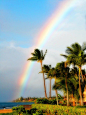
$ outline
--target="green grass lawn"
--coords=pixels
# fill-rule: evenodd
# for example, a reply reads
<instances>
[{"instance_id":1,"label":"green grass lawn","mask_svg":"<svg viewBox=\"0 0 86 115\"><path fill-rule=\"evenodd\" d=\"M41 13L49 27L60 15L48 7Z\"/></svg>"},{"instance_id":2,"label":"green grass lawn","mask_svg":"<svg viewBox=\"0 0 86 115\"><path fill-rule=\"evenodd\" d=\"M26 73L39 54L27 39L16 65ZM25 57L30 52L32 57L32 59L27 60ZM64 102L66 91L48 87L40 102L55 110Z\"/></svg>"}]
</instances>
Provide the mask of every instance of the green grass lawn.
<instances>
[{"instance_id":1,"label":"green grass lawn","mask_svg":"<svg viewBox=\"0 0 86 115\"><path fill-rule=\"evenodd\" d=\"M80 107L81 106L75 107L70 107L72 106L69 107L65 106L61 106L57 105L59 106L55 105L43 104L34 104L33 103L32 108L37 108L38 111L41 112L45 113L45 114L46 115L46 112L47 113L51 115L86 115L86 106Z\"/></svg>"},{"instance_id":2,"label":"green grass lawn","mask_svg":"<svg viewBox=\"0 0 86 115\"><path fill-rule=\"evenodd\" d=\"M58 105L57 107L57 105L43 104L32 104L32 109L31 110L27 110L25 113L25 110L23 114L23 112L19 115L86 115L86 106L80 107L82 106L70 107L72 106L66 107L68 106L62 106ZM18 112L14 111L13 113L8 113L0 114L1 115L18 115Z\"/></svg>"}]
</instances>

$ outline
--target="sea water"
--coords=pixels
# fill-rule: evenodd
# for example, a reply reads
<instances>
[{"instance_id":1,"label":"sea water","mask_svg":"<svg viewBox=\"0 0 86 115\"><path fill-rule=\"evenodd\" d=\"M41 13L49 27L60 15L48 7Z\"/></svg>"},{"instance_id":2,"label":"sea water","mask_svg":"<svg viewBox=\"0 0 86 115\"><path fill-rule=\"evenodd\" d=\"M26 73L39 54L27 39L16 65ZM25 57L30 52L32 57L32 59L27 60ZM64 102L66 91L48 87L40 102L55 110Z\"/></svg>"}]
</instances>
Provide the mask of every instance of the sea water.
<instances>
[{"instance_id":1,"label":"sea water","mask_svg":"<svg viewBox=\"0 0 86 115\"><path fill-rule=\"evenodd\" d=\"M15 106L15 107L21 105L31 105L35 103L33 102L0 102L0 109L9 109Z\"/></svg>"}]
</instances>

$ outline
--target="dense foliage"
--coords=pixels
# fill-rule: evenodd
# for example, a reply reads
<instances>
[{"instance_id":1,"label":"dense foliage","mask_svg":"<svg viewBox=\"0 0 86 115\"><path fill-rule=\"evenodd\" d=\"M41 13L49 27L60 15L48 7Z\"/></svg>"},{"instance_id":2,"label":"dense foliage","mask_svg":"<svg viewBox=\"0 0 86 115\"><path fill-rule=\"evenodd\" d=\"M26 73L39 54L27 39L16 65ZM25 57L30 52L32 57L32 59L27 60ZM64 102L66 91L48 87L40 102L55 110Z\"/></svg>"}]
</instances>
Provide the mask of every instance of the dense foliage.
<instances>
[{"instance_id":1,"label":"dense foliage","mask_svg":"<svg viewBox=\"0 0 86 115\"><path fill-rule=\"evenodd\" d=\"M47 105L43 104L34 104L33 103L32 108L38 108L36 109L44 114L42 115L48 115L46 114L53 115L85 115L86 113L86 109L84 106L83 108L79 107L73 107L61 106L57 105L59 106L55 105L51 105L45 104ZM35 115L36 115L36 114L35 113Z\"/></svg>"},{"instance_id":2,"label":"dense foliage","mask_svg":"<svg viewBox=\"0 0 86 115\"><path fill-rule=\"evenodd\" d=\"M25 108L22 106L17 106L19 107L14 107L12 108L13 112L15 112L19 115L22 113L25 113Z\"/></svg>"},{"instance_id":3,"label":"dense foliage","mask_svg":"<svg viewBox=\"0 0 86 115\"><path fill-rule=\"evenodd\" d=\"M45 98L43 99L40 98L36 100L36 103L41 104L51 104L56 105L57 104L56 99L54 99L50 100Z\"/></svg>"},{"instance_id":4,"label":"dense foliage","mask_svg":"<svg viewBox=\"0 0 86 115\"><path fill-rule=\"evenodd\" d=\"M35 108L33 108L29 110L24 110L26 109L22 106L17 106L19 107L14 107L12 108L13 112L12 114L14 115L18 114L16 115L22 115L20 114L27 115L33 115L34 112L35 114L37 109Z\"/></svg>"},{"instance_id":5,"label":"dense foliage","mask_svg":"<svg viewBox=\"0 0 86 115\"><path fill-rule=\"evenodd\" d=\"M0 115L15 115L12 113L1 113ZM18 113L14 114L17 115L17 114Z\"/></svg>"},{"instance_id":6,"label":"dense foliage","mask_svg":"<svg viewBox=\"0 0 86 115\"><path fill-rule=\"evenodd\" d=\"M23 107L24 106L14 107L13 106L13 110L19 110L19 112L17 111L10 113L6 113L0 114L1 115L19 115L21 112L21 115L86 115L86 106L80 107L82 106L73 107L61 106L57 105L59 106L55 105L45 104L33 104L32 107L33 108L29 110L25 110Z\"/></svg>"}]
</instances>

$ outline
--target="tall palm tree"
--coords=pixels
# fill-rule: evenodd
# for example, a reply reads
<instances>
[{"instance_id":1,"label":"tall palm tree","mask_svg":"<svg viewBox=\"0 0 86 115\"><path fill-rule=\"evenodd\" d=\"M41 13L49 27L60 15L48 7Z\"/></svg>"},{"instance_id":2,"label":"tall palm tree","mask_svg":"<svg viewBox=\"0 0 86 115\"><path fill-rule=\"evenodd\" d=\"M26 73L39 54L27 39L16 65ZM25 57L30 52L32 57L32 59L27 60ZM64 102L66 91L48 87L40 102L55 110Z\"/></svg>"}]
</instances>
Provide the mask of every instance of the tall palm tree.
<instances>
[{"instance_id":1,"label":"tall palm tree","mask_svg":"<svg viewBox=\"0 0 86 115\"><path fill-rule=\"evenodd\" d=\"M86 62L86 52L85 54L86 47L86 43L83 43L82 47L80 44L76 43L75 43L70 46L72 47L67 47L66 51L67 55L60 54L63 56L67 59L67 63L73 64L77 66L79 69L79 92L80 96L81 106L83 105L82 94L81 88L81 84L80 80L81 78L83 82L83 77L81 73L82 64L83 66Z\"/></svg>"},{"instance_id":2,"label":"tall palm tree","mask_svg":"<svg viewBox=\"0 0 86 115\"><path fill-rule=\"evenodd\" d=\"M77 86L76 81L74 78L69 77L67 80L68 91L68 95L72 95L73 106L75 106L75 102L74 98L76 94L76 89L77 91L76 86ZM65 84L65 78L63 76L63 80L61 77L60 81L53 85L53 89L56 89L61 90L66 93L67 91Z\"/></svg>"},{"instance_id":3,"label":"tall palm tree","mask_svg":"<svg viewBox=\"0 0 86 115\"><path fill-rule=\"evenodd\" d=\"M72 95L73 105L74 106L75 106L75 102L74 97L77 96L78 92L77 91L77 82L76 81L77 79L72 72L73 71L69 71L69 75L67 77L67 86L64 84L66 84L65 81L65 77L61 74L59 75L61 75L60 78L59 82L58 82L55 84L53 86L54 89L63 90L61 91L67 92L67 88L65 87L68 87L68 91L67 95L70 94L68 95ZM63 72L64 70L61 72L61 73L65 74ZM68 96L66 97L68 98ZM68 101L68 99L66 100ZM63 77L62 78L62 76L63 76ZM68 103L69 102L67 102L67 103Z\"/></svg>"},{"instance_id":4,"label":"tall palm tree","mask_svg":"<svg viewBox=\"0 0 86 115\"><path fill-rule=\"evenodd\" d=\"M51 65L44 65L43 68L44 73L46 73L46 76L51 68ZM50 87L49 96L51 99L51 77L49 77L50 81Z\"/></svg>"},{"instance_id":5,"label":"tall palm tree","mask_svg":"<svg viewBox=\"0 0 86 115\"><path fill-rule=\"evenodd\" d=\"M76 71L72 69L72 70L69 71L69 77L67 78L68 80L68 86L69 94L72 95L73 106L75 106L75 98L74 100L76 93L77 92L79 91L75 91L79 88L78 87L77 79L78 81L77 71Z\"/></svg>"},{"instance_id":6,"label":"tall palm tree","mask_svg":"<svg viewBox=\"0 0 86 115\"><path fill-rule=\"evenodd\" d=\"M81 72L82 77L83 75L83 80L81 80L81 84L82 94L83 94L86 87L86 76L85 72L86 74L85 69L82 69ZM83 95L82 96L83 98Z\"/></svg>"},{"instance_id":7,"label":"tall palm tree","mask_svg":"<svg viewBox=\"0 0 86 115\"><path fill-rule=\"evenodd\" d=\"M65 82L67 94L67 106L69 106L69 100L68 93L68 89L67 80L70 75L69 71L69 67L65 67L65 62L60 62L62 63L57 63L56 68L57 69L60 71L60 78L64 78L63 77L65 78Z\"/></svg>"},{"instance_id":8,"label":"tall palm tree","mask_svg":"<svg viewBox=\"0 0 86 115\"><path fill-rule=\"evenodd\" d=\"M43 55L43 50L35 49L33 53L31 53L32 55L32 57L28 58L28 60L40 62L41 66L41 70L43 71L42 63L44 59L47 52L47 49ZM46 87L45 83L44 72L43 73L43 77L44 85L45 97L46 98L47 98Z\"/></svg>"},{"instance_id":9,"label":"tall palm tree","mask_svg":"<svg viewBox=\"0 0 86 115\"><path fill-rule=\"evenodd\" d=\"M82 68L81 73L83 77L83 81L82 82L86 81L85 80L86 72L84 68L83 70Z\"/></svg>"},{"instance_id":10,"label":"tall palm tree","mask_svg":"<svg viewBox=\"0 0 86 115\"><path fill-rule=\"evenodd\" d=\"M53 88L55 91L58 90L56 91L60 90L65 92L66 90L65 83L65 79L59 79L58 81L53 84ZM57 102L58 100L58 94L57 96Z\"/></svg>"},{"instance_id":11,"label":"tall palm tree","mask_svg":"<svg viewBox=\"0 0 86 115\"><path fill-rule=\"evenodd\" d=\"M55 80L55 85L57 81L57 77L59 80L59 75L57 74L59 74L57 70L54 68L50 69L47 75L49 79L50 76L50 78L54 78ZM57 103L58 106L58 93L56 88L55 91Z\"/></svg>"},{"instance_id":12,"label":"tall palm tree","mask_svg":"<svg viewBox=\"0 0 86 115\"><path fill-rule=\"evenodd\" d=\"M43 73L44 72L46 76L47 76L48 73L51 68L51 65L45 65L44 63L43 68L43 72L39 72L39 73ZM50 86L49 96L51 99L51 77L49 77L45 78L47 79L49 78L50 80L50 85L49 88Z\"/></svg>"}]
</instances>

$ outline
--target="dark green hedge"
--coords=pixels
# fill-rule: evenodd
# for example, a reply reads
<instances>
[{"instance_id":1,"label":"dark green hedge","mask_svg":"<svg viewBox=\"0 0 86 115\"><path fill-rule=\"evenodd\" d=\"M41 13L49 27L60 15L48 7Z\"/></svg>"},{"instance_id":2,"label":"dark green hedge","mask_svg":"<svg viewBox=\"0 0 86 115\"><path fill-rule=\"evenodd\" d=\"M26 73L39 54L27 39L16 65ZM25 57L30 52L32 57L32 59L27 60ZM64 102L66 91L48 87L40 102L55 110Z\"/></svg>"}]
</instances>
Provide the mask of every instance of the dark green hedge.
<instances>
[{"instance_id":1,"label":"dark green hedge","mask_svg":"<svg viewBox=\"0 0 86 115\"><path fill-rule=\"evenodd\" d=\"M40 98L36 100L36 103L39 104L49 104L56 105L57 104L56 99L48 100L50 99L44 99L46 98L42 99Z\"/></svg>"}]
</instances>

